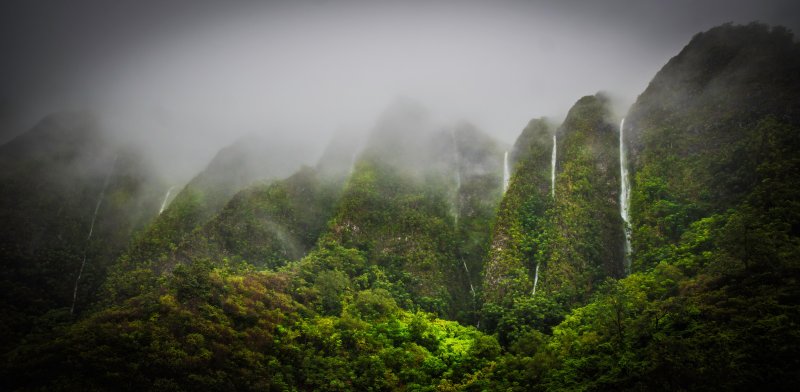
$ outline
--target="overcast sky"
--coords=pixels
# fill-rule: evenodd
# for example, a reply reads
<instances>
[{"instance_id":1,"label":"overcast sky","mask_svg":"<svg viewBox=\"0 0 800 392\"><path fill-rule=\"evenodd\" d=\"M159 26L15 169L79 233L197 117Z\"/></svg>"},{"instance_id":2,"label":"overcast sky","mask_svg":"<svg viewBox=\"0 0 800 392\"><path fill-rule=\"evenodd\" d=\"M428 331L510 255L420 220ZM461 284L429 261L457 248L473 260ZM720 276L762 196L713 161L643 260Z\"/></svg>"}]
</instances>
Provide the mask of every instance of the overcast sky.
<instances>
[{"instance_id":1,"label":"overcast sky","mask_svg":"<svg viewBox=\"0 0 800 392\"><path fill-rule=\"evenodd\" d=\"M44 115L57 110L90 109L104 115L112 131L148 145L158 160L170 150L176 172L196 170L219 148L247 131L303 139L322 146L337 129L366 130L398 95L420 101L441 123L468 121L505 142L511 144L529 119L545 115L559 120L579 97L602 90L614 97L620 117L657 71L697 33L725 22L745 23L756 20L799 30L800 1L611 0L607 1L296 1L288 2L228 1L114 1L92 0L50 1L3 1L0 14L0 143L31 126Z\"/></svg>"}]
</instances>

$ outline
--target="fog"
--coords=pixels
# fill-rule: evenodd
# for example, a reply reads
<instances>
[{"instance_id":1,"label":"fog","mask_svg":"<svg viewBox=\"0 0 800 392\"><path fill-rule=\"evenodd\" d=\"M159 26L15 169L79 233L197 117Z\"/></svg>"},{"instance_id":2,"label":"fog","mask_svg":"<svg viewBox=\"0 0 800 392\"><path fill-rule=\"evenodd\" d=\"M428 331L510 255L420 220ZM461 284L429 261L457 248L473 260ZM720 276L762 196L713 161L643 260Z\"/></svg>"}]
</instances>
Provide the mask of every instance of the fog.
<instances>
[{"instance_id":1,"label":"fog","mask_svg":"<svg viewBox=\"0 0 800 392\"><path fill-rule=\"evenodd\" d=\"M362 133L372 128L387 106L399 98L419 101L442 127L466 121L506 144L511 144L531 118L543 116L559 121L578 98L603 90L613 99L620 117L661 67L697 33L727 21L745 23L756 20L799 30L800 5L795 1L630 1L378 1L315 1L271 2L241 1L116 1L83 0L6 2L0 10L0 46L3 56L0 78L0 143L28 129L49 112L82 109L97 113L106 131L142 149L167 178L182 180L200 171L219 149L252 132L280 141L302 142L310 147L303 159L311 166L336 132Z\"/></svg>"}]
</instances>

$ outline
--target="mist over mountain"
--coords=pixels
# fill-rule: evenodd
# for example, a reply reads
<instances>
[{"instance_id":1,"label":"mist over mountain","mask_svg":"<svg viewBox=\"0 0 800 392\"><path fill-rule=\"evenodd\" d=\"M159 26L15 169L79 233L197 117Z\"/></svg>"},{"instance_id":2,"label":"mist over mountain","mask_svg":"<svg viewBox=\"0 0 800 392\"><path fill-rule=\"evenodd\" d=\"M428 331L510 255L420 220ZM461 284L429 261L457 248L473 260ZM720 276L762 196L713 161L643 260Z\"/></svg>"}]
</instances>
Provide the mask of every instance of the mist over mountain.
<instances>
[{"instance_id":1,"label":"mist over mountain","mask_svg":"<svg viewBox=\"0 0 800 392\"><path fill-rule=\"evenodd\" d=\"M443 123L469 121L504 143L513 143L520 126L533 117L548 116L560 122L577 97L606 90L617 113L625 112L657 70L696 33L726 22L748 23L754 19L798 30L798 4L783 0L744 2L680 0L669 7L657 1L609 0L594 4L542 0L523 2L511 0L493 4L472 1L404 2L322 1L272 2L187 0L118 2L79 0L68 5L55 1L10 1L2 6L0 49L5 55L0 81L0 142L22 133L51 112L90 110L104 125L104 131L138 147L169 181L186 182L202 169L218 150L249 133L307 144L318 155L338 128L364 133L372 127L383 109L399 95L416 99ZM304 158L310 166L318 156Z\"/></svg>"},{"instance_id":2,"label":"mist over mountain","mask_svg":"<svg viewBox=\"0 0 800 392\"><path fill-rule=\"evenodd\" d=\"M792 32L794 3L778 1L748 4L628 2L621 0L600 3L502 2L505 7L474 3L260 3L172 2L161 5L81 1L81 9L46 3L4 5L9 13L30 19L4 24L4 32L31 31L25 39L0 38L12 55L0 80L0 261L0 387L4 390L511 390L793 390L800 380L800 199L800 45Z\"/></svg>"}]
</instances>

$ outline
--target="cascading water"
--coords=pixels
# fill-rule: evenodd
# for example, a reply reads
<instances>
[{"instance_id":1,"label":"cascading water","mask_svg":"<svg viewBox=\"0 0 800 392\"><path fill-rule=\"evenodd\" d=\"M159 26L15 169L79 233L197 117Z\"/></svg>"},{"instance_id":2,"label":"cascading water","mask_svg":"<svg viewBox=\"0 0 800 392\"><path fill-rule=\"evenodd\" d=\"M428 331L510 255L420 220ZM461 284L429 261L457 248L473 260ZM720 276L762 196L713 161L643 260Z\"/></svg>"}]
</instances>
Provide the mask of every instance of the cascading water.
<instances>
[{"instance_id":1,"label":"cascading water","mask_svg":"<svg viewBox=\"0 0 800 392\"><path fill-rule=\"evenodd\" d=\"M625 237L624 248L623 263L626 275L631 273L631 229L629 221L629 208L630 188L626 154L624 142L624 129L625 119L623 118L620 123L619 136L620 175L620 182L621 186L620 193L620 214L623 221L624 237Z\"/></svg>"},{"instance_id":2,"label":"cascading water","mask_svg":"<svg viewBox=\"0 0 800 392\"><path fill-rule=\"evenodd\" d=\"M470 287L471 292L473 296L473 298L476 294L473 286L470 279L469 278L469 271L466 263L462 258L462 263L468 278L468 282Z\"/></svg>"},{"instance_id":3,"label":"cascading water","mask_svg":"<svg viewBox=\"0 0 800 392\"><path fill-rule=\"evenodd\" d=\"M505 193L507 190L509 185L510 177L510 171L508 161L508 151L505 151L504 156L504 162L503 183L503 192Z\"/></svg>"},{"instance_id":4,"label":"cascading water","mask_svg":"<svg viewBox=\"0 0 800 392\"><path fill-rule=\"evenodd\" d=\"M456 140L455 132L451 131L450 135L452 143L454 159L454 172L455 188L453 205L454 209L454 222L455 226L458 226L459 215L460 211L460 202L459 204L460 196L461 181L460 170L460 158L457 141Z\"/></svg>"},{"instance_id":5,"label":"cascading water","mask_svg":"<svg viewBox=\"0 0 800 392\"><path fill-rule=\"evenodd\" d=\"M86 240L86 246L85 244L83 259L77 276L75 281L72 304L70 310L70 314L74 313L77 297L79 282L86 264L89 244L93 233L93 230L100 207L104 198L104 195L115 167L117 159L117 157L115 157L110 169L106 176L95 206L90 225L90 228Z\"/></svg>"},{"instance_id":6,"label":"cascading water","mask_svg":"<svg viewBox=\"0 0 800 392\"><path fill-rule=\"evenodd\" d=\"M175 187L174 185L168 189L166 193L163 201L159 210L159 214L163 213L167 205L168 200L172 191Z\"/></svg>"},{"instance_id":7,"label":"cascading water","mask_svg":"<svg viewBox=\"0 0 800 392\"><path fill-rule=\"evenodd\" d=\"M461 184L461 180L459 167L458 163L455 171L456 191L459 192L460 192Z\"/></svg>"},{"instance_id":8,"label":"cascading water","mask_svg":"<svg viewBox=\"0 0 800 392\"><path fill-rule=\"evenodd\" d=\"M553 136L553 141L551 157L551 197L555 200L555 189L556 171L557 149L557 137L555 133ZM541 263L537 263L535 268L534 281L532 295L535 295L538 283L539 277L539 270Z\"/></svg>"},{"instance_id":9,"label":"cascading water","mask_svg":"<svg viewBox=\"0 0 800 392\"><path fill-rule=\"evenodd\" d=\"M554 200L555 196L555 183L556 169L557 147L557 138L555 133L553 136L553 143L551 157L551 196Z\"/></svg>"},{"instance_id":10,"label":"cascading water","mask_svg":"<svg viewBox=\"0 0 800 392\"><path fill-rule=\"evenodd\" d=\"M454 224L457 230L459 217L459 197L461 185L460 166L460 156L457 142L455 132L451 131L450 135L452 143L453 152L454 172L455 188L453 205L454 211ZM465 260L461 260L465 271L468 284L473 297L476 295L471 279L468 267Z\"/></svg>"},{"instance_id":11,"label":"cascading water","mask_svg":"<svg viewBox=\"0 0 800 392\"><path fill-rule=\"evenodd\" d=\"M349 171L349 177L352 177L353 174L355 169L356 161L356 153L353 153L351 156L351 161Z\"/></svg>"}]
</instances>

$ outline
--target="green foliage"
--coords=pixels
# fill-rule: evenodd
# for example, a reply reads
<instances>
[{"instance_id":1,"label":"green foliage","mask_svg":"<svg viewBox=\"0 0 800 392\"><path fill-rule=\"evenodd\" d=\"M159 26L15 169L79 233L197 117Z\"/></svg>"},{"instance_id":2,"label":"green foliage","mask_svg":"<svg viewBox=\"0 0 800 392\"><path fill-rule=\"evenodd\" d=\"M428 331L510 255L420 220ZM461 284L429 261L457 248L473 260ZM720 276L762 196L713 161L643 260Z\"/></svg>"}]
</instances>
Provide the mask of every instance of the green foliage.
<instances>
[{"instance_id":1,"label":"green foliage","mask_svg":"<svg viewBox=\"0 0 800 392\"><path fill-rule=\"evenodd\" d=\"M525 302L505 307L485 306L486 319L509 350L490 375L494 388L512 390L789 390L797 385L800 338L796 328L800 315L797 279L800 248L798 207L800 130L795 102L800 92L796 68L800 62L800 50L785 30L752 25L742 27L724 26L698 36L659 73L628 115L628 139L634 164L632 204L635 273L621 280L606 280L584 306L573 309L548 337L532 327L542 322L524 315L547 313L539 308L525 313ZM579 149L577 159L564 165L556 182L577 193L579 203L597 192ZM592 229L575 208L558 211L562 200L557 198L556 214L572 214L561 226L579 222L573 237L571 260L591 248ZM590 293L589 287L577 290L575 294ZM572 295L563 287L556 295ZM549 263L563 256L555 252Z\"/></svg>"},{"instance_id":2,"label":"green foliage","mask_svg":"<svg viewBox=\"0 0 800 392\"><path fill-rule=\"evenodd\" d=\"M463 125L455 130L452 135L456 151L455 172L456 170L455 187L454 216L456 247L456 275L461 285L456 287L456 282L451 282L452 309L456 319L466 324L475 324L479 318L478 310L484 263L490 247L491 230L502 195L502 153L492 138L467 125ZM463 268L458 268L459 262Z\"/></svg>"},{"instance_id":3,"label":"green foliage","mask_svg":"<svg viewBox=\"0 0 800 392\"><path fill-rule=\"evenodd\" d=\"M444 192L437 190L437 181L421 183L417 179L403 175L395 168L382 163L376 159L366 159L360 160L344 192L336 216L332 219L327 240L364 252L369 263L379 266L390 279L401 284L404 292L411 294L413 302L430 311L447 314L450 297L447 275L456 270L453 226Z\"/></svg>"},{"instance_id":4,"label":"green foliage","mask_svg":"<svg viewBox=\"0 0 800 392\"><path fill-rule=\"evenodd\" d=\"M238 193L207 223L197 226L208 212L203 193L188 188L181 192L167 209L134 242L127 253L119 260L105 287L105 302L113 303L135 296L156 286L159 276L181 264L195 260L227 260L232 263L247 263L256 267L275 269L292 260L298 260L314 246L325 227L339 195L340 182L328 183L318 178L314 169L304 168L289 178L271 183L254 185Z\"/></svg>"},{"instance_id":5,"label":"green foliage","mask_svg":"<svg viewBox=\"0 0 800 392\"><path fill-rule=\"evenodd\" d=\"M799 256L797 194L800 166L795 152L800 149L798 123L792 110L774 99L798 95L798 80L780 69L800 64L797 45L786 40L785 32L753 25L744 27L724 26L699 36L663 69L632 109L631 118L635 173L632 200L635 274L618 281L608 280L586 306L575 309L553 331L552 337L516 356L541 355L551 364L536 381L540 388L551 390L790 390L797 384L800 341L795 326L800 318L797 278ZM503 376L525 378L513 373L498 373ZM767 68L777 72L770 77L763 73ZM750 101L757 95L763 102Z\"/></svg>"},{"instance_id":6,"label":"green foliage","mask_svg":"<svg viewBox=\"0 0 800 392\"><path fill-rule=\"evenodd\" d=\"M556 180L556 196L550 223L554 234L551 240L551 256L547 263L542 285L545 289L560 292L567 304L572 305L585 303L595 286L609 276L619 278L622 274L623 227L619 212L619 162L618 135L615 131L616 127L608 123L609 112L607 99L602 96L583 97L576 103L559 131L560 143L558 150L560 158Z\"/></svg>"},{"instance_id":7,"label":"green foliage","mask_svg":"<svg viewBox=\"0 0 800 392\"><path fill-rule=\"evenodd\" d=\"M531 121L525 129L516 144L513 156L516 163L509 186L498 211L493 233L491 247L484 276L483 288L484 300L488 303L501 303L505 297L508 304L516 298L532 291L533 281L533 272L537 264L545 262L549 258L547 210L552 207L552 199L550 195L550 155L552 151L552 131L550 126L544 119Z\"/></svg>"},{"instance_id":8,"label":"green foliage","mask_svg":"<svg viewBox=\"0 0 800 392\"><path fill-rule=\"evenodd\" d=\"M502 202L495 227L484 283L484 316L491 331L498 327L502 343L509 343L515 339L504 334L517 334L516 319L522 299L533 295L537 266L539 271L537 293L554 302L543 309L531 309L539 313L539 326L543 332L563 315L563 311L586 303L594 289L606 276L621 276L623 236L618 204L619 168L618 144L614 129L608 122L608 103L603 96L583 97L577 102L558 131L558 154L555 198L552 197L551 178L552 131L544 119L530 122L517 143L515 155L517 162L510 186ZM493 306L500 305L505 311Z\"/></svg>"},{"instance_id":9,"label":"green foliage","mask_svg":"<svg viewBox=\"0 0 800 392\"><path fill-rule=\"evenodd\" d=\"M460 389L476 383L476 373L489 369L501 350L494 339L455 322L437 319L426 313L402 311L386 290L359 290L339 314L328 310L329 316L319 315L289 295L291 275L287 272L272 273L213 267L210 263L178 267L161 290L131 299L122 306L103 310L78 323L63 327L54 342L45 335L33 337L33 341L13 352L11 370L15 376L9 387L26 389L137 390L249 390L280 389L347 390L400 389L433 390L438 384Z\"/></svg>"}]
</instances>

